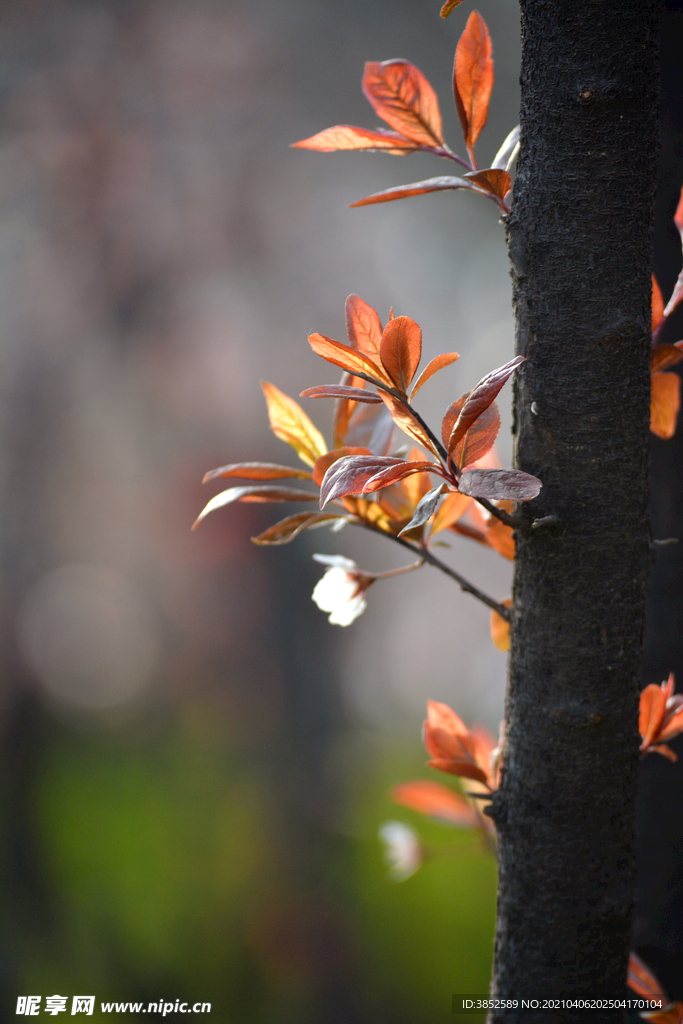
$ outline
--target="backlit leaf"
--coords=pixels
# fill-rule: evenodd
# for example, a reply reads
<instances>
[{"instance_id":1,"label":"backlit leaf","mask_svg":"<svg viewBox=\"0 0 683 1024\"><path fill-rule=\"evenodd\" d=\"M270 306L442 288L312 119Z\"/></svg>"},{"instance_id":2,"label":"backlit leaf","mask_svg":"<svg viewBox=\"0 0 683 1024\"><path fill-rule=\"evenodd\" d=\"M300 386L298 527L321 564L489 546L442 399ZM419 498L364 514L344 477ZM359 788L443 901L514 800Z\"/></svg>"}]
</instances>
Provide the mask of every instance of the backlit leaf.
<instances>
[{"instance_id":1,"label":"backlit leaf","mask_svg":"<svg viewBox=\"0 0 683 1024\"><path fill-rule=\"evenodd\" d=\"M541 489L542 483L538 478L517 470L495 469L472 469L462 474L459 479L458 485L460 492L477 497L497 499L529 500L537 496Z\"/></svg>"},{"instance_id":2,"label":"backlit leaf","mask_svg":"<svg viewBox=\"0 0 683 1024\"><path fill-rule=\"evenodd\" d=\"M418 144L400 134L381 129L372 131L348 125L337 125L322 131L311 137L292 144L292 148L301 148L323 152L347 150L387 151L398 155L406 155L420 148Z\"/></svg>"},{"instance_id":3,"label":"backlit leaf","mask_svg":"<svg viewBox=\"0 0 683 1024\"><path fill-rule=\"evenodd\" d=\"M516 369L524 360L524 356L517 356L506 364L485 376L469 394L460 411L449 438L447 448L450 452L473 423L493 401L506 382Z\"/></svg>"},{"instance_id":4,"label":"backlit leaf","mask_svg":"<svg viewBox=\"0 0 683 1024\"><path fill-rule=\"evenodd\" d=\"M516 546L512 527L505 524L494 516L490 516L486 525L486 538L492 547L496 550L504 557L510 560L514 560ZM499 503L507 512L512 512L513 506L512 501L504 501Z\"/></svg>"},{"instance_id":5,"label":"backlit leaf","mask_svg":"<svg viewBox=\"0 0 683 1024\"><path fill-rule=\"evenodd\" d=\"M477 762L476 742L458 715L448 706L440 702L427 701L428 717L423 726L423 737L426 748L432 759L426 763L438 770L477 780L488 786L488 774Z\"/></svg>"},{"instance_id":6,"label":"backlit leaf","mask_svg":"<svg viewBox=\"0 0 683 1024\"><path fill-rule=\"evenodd\" d=\"M366 62L362 85L364 93L378 115L394 129L414 142L422 145L442 147L443 143L440 112L437 97L431 85L420 70L406 60L397 59L383 62Z\"/></svg>"},{"instance_id":7,"label":"backlit leaf","mask_svg":"<svg viewBox=\"0 0 683 1024\"><path fill-rule=\"evenodd\" d=\"M490 627L491 637L494 644L500 651L505 652L509 650L510 646L510 623L505 620L499 613L493 610L491 614ZM502 604L509 608L511 605L511 599L506 599Z\"/></svg>"},{"instance_id":8,"label":"backlit leaf","mask_svg":"<svg viewBox=\"0 0 683 1024\"><path fill-rule=\"evenodd\" d=\"M371 456L373 453L365 447L356 446L352 447L348 446L343 446L327 453L319 458L314 465L312 474L314 482L320 487L325 475L329 468L341 458L360 455Z\"/></svg>"},{"instance_id":9,"label":"backlit leaf","mask_svg":"<svg viewBox=\"0 0 683 1024\"><path fill-rule=\"evenodd\" d=\"M329 500L346 495L357 495L363 493L371 493L399 480L404 476L417 472L438 469L432 462L410 462L390 457L368 456L354 456L339 459L328 469L322 482L320 494L320 505L321 509Z\"/></svg>"},{"instance_id":10,"label":"backlit leaf","mask_svg":"<svg viewBox=\"0 0 683 1024\"><path fill-rule=\"evenodd\" d=\"M450 492L443 500L437 511L431 527L430 537L435 536L439 532L451 526L458 521L471 505L473 499L469 496L458 492Z\"/></svg>"},{"instance_id":11,"label":"backlit leaf","mask_svg":"<svg viewBox=\"0 0 683 1024\"><path fill-rule=\"evenodd\" d=\"M478 191L474 184L462 177L448 176L439 176L400 186L396 186L376 193L350 204L350 208L354 208L369 205L397 200L423 194L445 190L466 189Z\"/></svg>"},{"instance_id":12,"label":"backlit leaf","mask_svg":"<svg viewBox=\"0 0 683 1024\"><path fill-rule=\"evenodd\" d=\"M312 466L318 457L326 452L327 447L322 436L296 401L283 393L274 385L266 381L261 381L261 385L266 401L271 429L276 436L292 446L303 461Z\"/></svg>"},{"instance_id":13,"label":"backlit leaf","mask_svg":"<svg viewBox=\"0 0 683 1024\"><path fill-rule=\"evenodd\" d=\"M437 472L439 468L436 464L427 461L419 462L404 461L403 467L391 467L381 470L365 483L362 493L372 493L414 474L428 472Z\"/></svg>"},{"instance_id":14,"label":"backlit leaf","mask_svg":"<svg viewBox=\"0 0 683 1024\"><path fill-rule=\"evenodd\" d=\"M647 999L662 1000L668 1003L668 997L655 975L636 953L631 952L629 958L627 983L629 987L639 995Z\"/></svg>"},{"instance_id":15,"label":"backlit leaf","mask_svg":"<svg viewBox=\"0 0 683 1024\"><path fill-rule=\"evenodd\" d=\"M439 503L442 492L442 486L441 484L426 493L417 504L414 515L408 524L400 531L399 536L403 533L420 526L427 522L435 512Z\"/></svg>"},{"instance_id":16,"label":"backlit leaf","mask_svg":"<svg viewBox=\"0 0 683 1024\"><path fill-rule=\"evenodd\" d=\"M364 455L359 456L345 456L334 460L333 464L328 467L321 483L320 500L321 509L329 500L345 495L357 495L361 493L365 483L380 471L390 467L405 466L405 460L384 456Z\"/></svg>"},{"instance_id":17,"label":"backlit leaf","mask_svg":"<svg viewBox=\"0 0 683 1024\"><path fill-rule=\"evenodd\" d=\"M653 333L663 318L664 312L664 303L662 293L654 274L652 274L652 289L651 312L651 328Z\"/></svg>"},{"instance_id":18,"label":"backlit leaf","mask_svg":"<svg viewBox=\"0 0 683 1024\"><path fill-rule=\"evenodd\" d=\"M520 126L518 125L508 135L493 160L491 166L493 168L498 168L509 172L519 151L520 141Z\"/></svg>"},{"instance_id":19,"label":"backlit leaf","mask_svg":"<svg viewBox=\"0 0 683 1024\"><path fill-rule=\"evenodd\" d=\"M290 477L305 479L311 479L311 473L303 470L275 464L257 462L229 464L205 473L202 483L206 483L213 479L226 478L232 478L266 480L279 479Z\"/></svg>"},{"instance_id":20,"label":"backlit leaf","mask_svg":"<svg viewBox=\"0 0 683 1024\"><path fill-rule=\"evenodd\" d=\"M411 392L411 400L423 385L437 372L441 369L455 362L460 357L457 352L440 354L435 357L429 362L420 375Z\"/></svg>"},{"instance_id":21,"label":"backlit leaf","mask_svg":"<svg viewBox=\"0 0 683 1024\"><path fill-rule=\"evenodd\" d=\"M264 485L262 486L252 486L232 487L214 496L204 508L193 525L192 529L196 528L203 519L211 512L235 501L252 502L308 501L316 501L318 495L292 488Z\"/></svg>"},{"instance_id":22,"label":"backlit leaf","mask_svg":"<svg viewBox=\"0 0 683 1024\"><path fill-rule=\"evenodd\" d=\"M666 713L666 696L663 690L655 684L650 684L641 692L639 706L639 729L642 739L641 749L647 748L658 735Z\"/></svg>"},{"instance_id":23,"label":"backlit leaf","mask_svg":"<svg viewBox=\"0 0 683 1024\"><path fill-rule=\"evenodd\" d=\"M350 373L364 373L386 384L393 386L392 382L383 369L362 353L348 346L314 332L308 339L309 343L316 354Z\"/></svg>"},{"instance_id":24,"label":"backlit leaf","mask_svg":"<svg viewBox=\"0 0 683 1024\"><path fill-rule=\"evenodd\" d=\"M344 385L325 385L311 388L300 393L300 397L317 398L348 398L352 399L356 402L371 404L380 404L381 400L376 393L357 388Z\"/></svg>"},{"instance_id":25,"label":"backlit leaf","mask_svg":"<svg viewBox=\"0 0 683 1024\"><path fill-rule=\"evenodd\" d=\"M679 342L674 345L667 344L657 345L651 350L651 372L661 371L667 367L671 366L683 359L683 342Z\"/></svg>"},{"instance_id":26,"label":"backlit leaf","mask_svg":"<svg viewBox=\"0 0 683 1024\"><path fill-rule=\"evenodd\" d=\"M490 168L465 174L465 178L499 199L503 200L510 188L511 182L510 174L506 170L494 168Z\"/></svg>"},{"instance_id":27,"label":"backlit leaf","mask_svg":"<svg viewBox=\"0 0 683 1024\"><path fill-rule=\"evenodd\" d=\"M344 440L345 444L366 447L374 454L379 455L387 455L390 449L394 430L394 424L386 405L378 406L361 405L354 409L349 420Z\"/></svg>"},{"instance_id":28,"label":"backlit leaf","mask_svg":"<svg viewBox=\"0 0 683 1024\"><path fill-rule=\"evenodd\" d=\"M468 467L482 459L492 448L500 430L500 416L496 403L492 402L490 406L479 416L450 453L456 465L461 469Z\"/></svg>"},{"instance_id":29,"label":"backlit leaf","mask_svg":"<svg viewBox=\"0 0 683 1024\"><path fill-rule=\"evenodd\" d=\"M388 409L394 422L410 437L419 444L435 454L437 453L432 441L424 428L405 405L397 399L385 392L380 392L380 396Z\"/></svg>"},{"instance_id":30,"label":"backlit leaf","mask_svg":"<svg viewBox=\"0 0 683 1024\"><path fill-rule=\"evenodd\" d=\"M256 537L251 538L253 543L260 545L282 545L290 542L304 530L324 525L343 518L335 514L317 512L313 513L298 513L288 517L273 525Z\"/></svg>"},{"instance_id":31,"label":"backlit leaf","mask_svg":"<svg viewBox=\"0 0 683 1024\"><path fill-rule=\"evenodd\" d=\"M674 222L683 238L683 186L679 197L679 201L674 216Z\"/></svg>"},{"instance_id":32,"label":"backlit leaf","mask_svg":"<svg viewBox=\"0 0 683 1024\"><path fill-rule=\"evenodd\" d=\"M418 324L408 316L399 316L389 321L383 332L380 347L380 355L381 363L397 389L405 393L412 382L421 358L422 332Z\"/></svg>"},{"instance_id":33,"label":"backlit leaf","mask_svg":"<svg viewBox=\"0 0 683 1024\"><path fill-rule=\"evenodd\" d=\"M473 147L487 120L488 107L494 80L494 72L491 41L484 19L474 10L470 15L465 29L457 45L454 69L454 95L467 147Z\"/></svg>"},{"instance_id":34,"label":"backlit leaf","mask_svg":"<svg viewBox=\"0 0 683 1024\"><path fill-rule=\"evenodd\" d=\"M446 0L446 1L441 8L440 15L442 18L446 18L463 0Z\"/></svg>"},{"instance_id":35,"label":"backlit leaf","mask_svg":"<svg viewBox=\"0 0 683 1024\"><path fill-rule=\"evenodd\" d=\"M663 439L669 439L675 434L680 403L680 389L681 381L677 374L665 372L659 373L652 374L651 382L650 417L650 429L654 434Z\"/></svg>"},{"instance_id":36,"label":"backlit leaf","mask_svg":"<svg viewBox=\"0 0 683 1024\"><path fill-rule=\"evenodd\" d=\"M382 335L382 327L377 311L357 295L352 294L347 297L345 308L345 318L349 344L378 364L380 363L379 351Z\"/></svg>"},{"instance_id":37,"label":"backlit leaf","mask_svg":"<svg viewBox=\"0 0 683 1024\"><path fill-rule=\"evenodd\" d=\"M392 789L391 796L396 803L450 825L476 829L480 823L477 813L464 797L439 783L421 780L399 785Z\"/></svg>"}]
</instances>

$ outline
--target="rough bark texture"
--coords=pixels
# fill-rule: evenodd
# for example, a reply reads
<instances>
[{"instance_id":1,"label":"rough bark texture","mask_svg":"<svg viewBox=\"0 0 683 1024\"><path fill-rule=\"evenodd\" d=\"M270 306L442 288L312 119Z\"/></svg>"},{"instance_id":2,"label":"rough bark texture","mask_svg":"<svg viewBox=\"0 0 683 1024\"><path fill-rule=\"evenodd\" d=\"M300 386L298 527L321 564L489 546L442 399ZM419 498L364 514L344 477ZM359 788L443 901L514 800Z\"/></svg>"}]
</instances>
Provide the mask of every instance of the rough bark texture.
<instances>
[{"instance_id":1,"label":"rough bark texture","mask_svg":"<svg viewBox=\"0 0 683 1024\"><path fill-rule=\"evenodd\" d=\"M657 54L655 0L522 0L522 149L508 229L517 322L517 351L527 357L516 382L515 408L517 465L544 480L540 497L523 508L528 521L556 515L558 524L518 530L504 780L492 807L500 838L500 881L494 976L494 994L506 997L582 997L623 994L631 923L634 869L634 809L638 754L637 713L646 586L650 559L647 500L652 219L657 147ZM556 1022L583 1018L568 1012L545 1017Z\"/></svg>"}]
</instances>

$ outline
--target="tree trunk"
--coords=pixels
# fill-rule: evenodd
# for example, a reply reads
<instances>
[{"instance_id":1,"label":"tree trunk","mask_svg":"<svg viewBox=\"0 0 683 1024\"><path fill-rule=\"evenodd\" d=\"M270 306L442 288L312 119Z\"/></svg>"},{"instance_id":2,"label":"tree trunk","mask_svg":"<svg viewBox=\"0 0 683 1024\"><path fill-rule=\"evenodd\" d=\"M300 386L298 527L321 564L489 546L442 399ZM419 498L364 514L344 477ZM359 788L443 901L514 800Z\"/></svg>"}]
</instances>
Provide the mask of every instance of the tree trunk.
<instances>
[{"instance_id":1,"label":"tree trunk","mask_svg":"<svg viewBox=\"0 0 683 1024\"><path fill-rule=\"evenodd\" d=\"M648 513L648 459L651 245L657 146L657 60L655 0L522 0L522 148L508 231L517 326L517 351L527 357L516 382L515 419L517 466L542 478L542 495L523 509L528 526L518 530L504 777L492 808L500 840L499 896L493 992L503 998L561 998L623 995L631 924L634 874L634 810L638 755L637 714L646 587L650 560ZM581 1020L581 1014L554 1012L546 1020ZM550 515L558 520L531 529L531 522Z\"/></svg>"}]
</instances>

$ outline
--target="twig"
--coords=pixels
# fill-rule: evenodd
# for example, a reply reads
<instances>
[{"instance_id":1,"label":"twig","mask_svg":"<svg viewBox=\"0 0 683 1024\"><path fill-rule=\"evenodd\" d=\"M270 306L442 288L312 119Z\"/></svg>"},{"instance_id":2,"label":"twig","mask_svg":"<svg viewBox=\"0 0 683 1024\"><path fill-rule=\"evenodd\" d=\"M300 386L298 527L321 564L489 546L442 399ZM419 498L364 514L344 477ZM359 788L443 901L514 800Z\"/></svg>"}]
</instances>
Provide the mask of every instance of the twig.
<instances>
[{"instance_id":1,"label":"twig","mask_svg":"<svg viewBox=\"0 0 683 1024\"><path fill-rule=\"evenodd\" d=\"M506 525L514 529L521 527L524 523L522 517L517 513L512 514L501 508L495 505L487 499L482 497L474 497L476 501L493 516Z\"/></svg>"},{"instance_id":2,"label":"twig","mask_svg":"<svg viewBox=\"0 0 683 1024\"><path fill-rule=\"evenodd\" d=\"M455 581L465 593L469 593L493 610L507 622L511 620L510 609L494 600L434 555L426 548L422 549L400 537L385 532L372 524L356 519L355 523L377 534L394 541L417 555L423 561L438 569Z\"/></svg>"}]
</instances>

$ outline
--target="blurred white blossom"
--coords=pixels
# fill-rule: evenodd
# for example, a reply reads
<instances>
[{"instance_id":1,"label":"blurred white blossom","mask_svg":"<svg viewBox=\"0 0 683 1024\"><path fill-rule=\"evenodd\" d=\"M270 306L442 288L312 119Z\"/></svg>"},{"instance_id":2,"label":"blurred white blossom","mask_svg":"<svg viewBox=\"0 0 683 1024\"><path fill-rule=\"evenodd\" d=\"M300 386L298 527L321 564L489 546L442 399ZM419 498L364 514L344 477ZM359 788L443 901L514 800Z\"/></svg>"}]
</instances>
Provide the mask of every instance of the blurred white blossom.
<instances>
[{"instance_id":1,"label":"blurred white blossom","mask_svg":"<svg viewBox=\"0 0 683 1024\"><path fill-rule=\"evenodd\" d=\"M409 826L402 822L396 821L388 821L383 824L379 831L379 836L385 844L385 859L388 864L391 878L397 882L405 880L416 872L422 863L423 853L417 833Z\"/></svg>"},{"instance_id":2,"label":"blurred white blossom","mask_svg":"<svg viewBox=\"0 0 683 1024\"><path fill-rule=\"evenodd\" d=\"M341 555L328 555L314 554L313 558L319 562L330 566L314 589L312 599L322 611L330 613L329 623L346 626L353 622L366 608L365 592L374 580L374 576L359 569L354 561Z\"/></svg>"}]
</instances>

